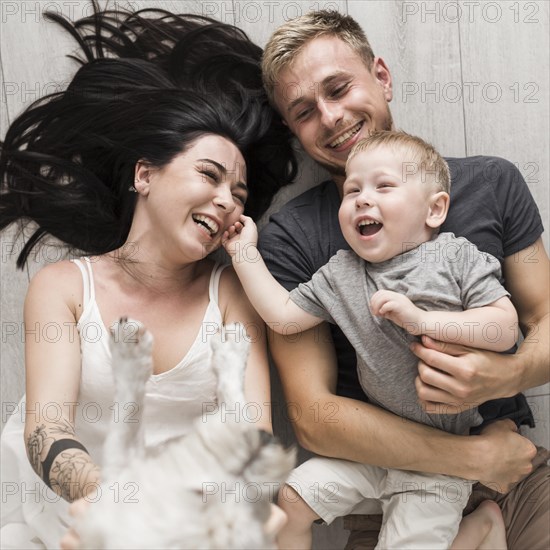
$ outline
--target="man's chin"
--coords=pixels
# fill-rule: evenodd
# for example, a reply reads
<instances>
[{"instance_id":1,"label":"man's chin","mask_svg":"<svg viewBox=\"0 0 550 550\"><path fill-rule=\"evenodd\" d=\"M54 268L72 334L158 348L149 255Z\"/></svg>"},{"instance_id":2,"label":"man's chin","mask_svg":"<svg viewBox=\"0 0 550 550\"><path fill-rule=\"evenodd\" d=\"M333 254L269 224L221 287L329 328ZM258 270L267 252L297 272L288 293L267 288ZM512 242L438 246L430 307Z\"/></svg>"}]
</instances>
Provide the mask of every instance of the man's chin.
<instances>
[{"instance_id":1,"label":"man's chin","mask_svg":"<svg viewBox=\"0 0 550 550\"><path fill-rule=\"evenodd\" d=\"M321 161L317 161L324 169L328 171L331 176L336 179L345 178L345 161L335 162L331 162L324 159Z\"/></svg>"},{"instance_id":2,"label":"man's chin","mask_svg":"<svg viewBox=\"0 0 550 550\"><path fill-rule=\"evenodd\" d=\"M341 180L345 180L346 176L345 169L345 167L340 167L334 166L336 167L328 168L330 167L325 167L329 172L332 178L338 181Z\"/></svg>"},{"instance_id":3,"label":"man's chin","mask_svg":"<svg viewBox=\"0 0 550 550\"><path fill-rule=\"evenodd\" d=\"M339 159L332 162L324 158L322 159L314 159L324 168L325 168L334 179L338 179L345 178L346 174L345 172L346 160ZM387 106L386 115L379 127L374 128L369 131L368 136L378 131L389 131L394 129L393 120L389 106Z\"/></svg>"}]
</instances>

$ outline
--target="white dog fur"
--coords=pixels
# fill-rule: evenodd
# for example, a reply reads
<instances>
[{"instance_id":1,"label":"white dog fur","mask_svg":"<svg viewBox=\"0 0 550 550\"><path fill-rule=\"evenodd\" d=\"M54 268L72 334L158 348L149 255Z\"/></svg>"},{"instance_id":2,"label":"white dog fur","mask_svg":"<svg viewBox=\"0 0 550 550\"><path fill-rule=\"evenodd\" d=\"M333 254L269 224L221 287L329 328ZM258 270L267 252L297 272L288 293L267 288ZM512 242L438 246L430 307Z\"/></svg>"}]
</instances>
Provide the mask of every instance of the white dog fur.
<instances>
[{"instance_id":1,"label":"white dog fur","mask_svg":"<svg viewBox=\"0 0 550 550\"><path fill-rule=\"evenodd\" d=\"M135 498L118 503L105 497L93 504L75 527L81 539L81 548L188 549L262 549L275 548L274 538L264 528L271 511L270 499L286 478L294 463L294 453L283 449L272 436L231 415L224 416L220 406L216 412L196 421L193 431L185 437L171 440L152 453L145 449L141 423L114 422L104 447L103 485L107 487L116 481L121 488L128 483L138 488ZM139 323L122 319L111 341L117 401L137 403L142 413L146 382L152 371L152 337ZM246 402L243 390L248 347L242 325L231 325L212 338L213 362L218 378L217 404L225 403L229 411ZM127 338L133 325L135 338ZM107 489L101 493L106 496L111 492Z\"/></svg>"}]
</instances>

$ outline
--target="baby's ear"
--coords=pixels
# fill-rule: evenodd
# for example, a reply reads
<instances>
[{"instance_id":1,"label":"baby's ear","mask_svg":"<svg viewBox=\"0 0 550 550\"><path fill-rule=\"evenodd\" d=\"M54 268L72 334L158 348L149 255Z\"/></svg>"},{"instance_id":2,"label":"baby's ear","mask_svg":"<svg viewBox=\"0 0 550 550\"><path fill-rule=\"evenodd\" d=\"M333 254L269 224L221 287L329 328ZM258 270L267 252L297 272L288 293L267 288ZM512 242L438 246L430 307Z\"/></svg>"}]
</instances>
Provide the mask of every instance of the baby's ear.
<instances>
[{"instance_id":1,"label":"baby's ear","mask_svg":"<svg viewBox=\"0 0 550 550\"><path fill-rule=\"evenodd\" d=\"M429 209L425 224L434 229L440 227L445 221L448 211L450 202L450 198L448 193L442 191L437 193L432 194L429 200Z\"/></svg>"}]
</instances>

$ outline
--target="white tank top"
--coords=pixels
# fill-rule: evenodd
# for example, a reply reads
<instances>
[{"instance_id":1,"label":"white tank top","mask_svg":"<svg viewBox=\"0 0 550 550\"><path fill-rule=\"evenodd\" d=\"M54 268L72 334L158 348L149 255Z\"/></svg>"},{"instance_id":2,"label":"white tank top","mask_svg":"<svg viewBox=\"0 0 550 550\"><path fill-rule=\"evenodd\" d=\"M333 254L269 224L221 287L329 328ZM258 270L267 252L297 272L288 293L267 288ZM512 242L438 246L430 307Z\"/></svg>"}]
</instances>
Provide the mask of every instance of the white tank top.
<instances>
[{"instance_id":1,"label":"white tank top","mask_svg":"<svg viewBox=\"0 0 550 550\"><path fill-rule=\"evenodd\" d=\"M211 364L211 352L207 337L222 326L222 317L218 304L218 287L221 273L226 266L215 264L210 278L209 289L209 302L200 329L188 353L172 369L157 375L152 374L146 386L145 407L143 419L146 446L155 446L171 438L186 434L190 428L193 420L201 415L204 405L215 401L217 380ZM114 403L114 388L108 330L103 323L95 297L92 264L87 257L82 260L73 260L82 272L84 286L83 311L77 326L80 336L82 360L81 384L78 400L82 415L76 417L75 429L81 442L85 445L92 456L98 457L111 421L131 421L136 412L134 404Z\"/></svg>"}]
</instances>

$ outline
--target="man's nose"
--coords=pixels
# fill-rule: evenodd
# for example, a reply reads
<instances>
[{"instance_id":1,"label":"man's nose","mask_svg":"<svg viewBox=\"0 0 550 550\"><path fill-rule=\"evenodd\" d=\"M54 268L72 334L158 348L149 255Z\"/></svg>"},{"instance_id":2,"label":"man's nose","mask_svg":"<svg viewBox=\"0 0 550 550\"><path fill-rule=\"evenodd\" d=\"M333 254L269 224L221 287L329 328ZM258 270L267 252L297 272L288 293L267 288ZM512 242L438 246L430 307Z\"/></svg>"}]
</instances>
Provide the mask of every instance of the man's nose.
<instances>
[{"instance_id":1,"label":"man's nose","mask_svg":"<svg viewBox=\"0 0 550 550\"><path fill-rule=\"evenodd\" d=\"M335 127L343 118L343 109L338 101L329 101L325 99L320 99L318 103L318 107L321 114L321 121L324 126L331 129Z\"/></svg>"}]
</instances>

